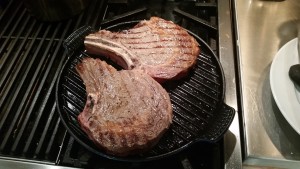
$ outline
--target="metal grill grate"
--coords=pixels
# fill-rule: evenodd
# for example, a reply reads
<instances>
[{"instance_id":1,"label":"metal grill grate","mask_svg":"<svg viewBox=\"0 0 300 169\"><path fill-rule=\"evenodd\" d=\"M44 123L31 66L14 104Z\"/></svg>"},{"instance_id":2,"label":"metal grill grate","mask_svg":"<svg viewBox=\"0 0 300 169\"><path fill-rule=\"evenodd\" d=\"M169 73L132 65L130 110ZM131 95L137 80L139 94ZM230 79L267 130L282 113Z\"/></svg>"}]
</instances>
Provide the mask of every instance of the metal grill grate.
<instances>
[{"instance_id":1,"label":"metal grill grate","mask_svg":"<svg viewBox=\"0 0 300 169\"><path fill-rule=\"evenodd\" d=\"M91 7L87 10L99 14L93 17L89 14L83 13L72 19L60 22L52 23L40 22L30 15L23 5L21 1L15 0L9 2L5 7L0 16L0 107L0 152L1 156L6 156L55 162L58 156L66 131L60 121L56 108L54 88L56 79L58 75L58 71L66 59L66 55L62 46L63 40L73 31L80 26L87 24L95 26L99 25L99 15L101 15L101 8L96 8L96 6L101 7L103 2L101 1L93 1Z\"/></svg>"}]
</instances>

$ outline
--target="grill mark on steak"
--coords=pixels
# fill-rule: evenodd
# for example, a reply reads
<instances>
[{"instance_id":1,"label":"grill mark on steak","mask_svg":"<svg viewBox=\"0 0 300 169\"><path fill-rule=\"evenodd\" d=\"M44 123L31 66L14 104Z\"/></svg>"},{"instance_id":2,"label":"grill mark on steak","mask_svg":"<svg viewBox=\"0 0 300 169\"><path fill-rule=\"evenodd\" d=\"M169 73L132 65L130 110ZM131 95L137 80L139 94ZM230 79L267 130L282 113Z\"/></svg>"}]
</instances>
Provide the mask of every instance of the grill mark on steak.
<instances>
[{"instance_id":1,"label":"grill mark on steak","mask_svg":"<svg viewBox=\"0 0 300 169\"><path fill-rule=\"evenodd\" d=\"M107 40L108 39L116 41L122 41L123 44L128 44L135 43L139 44L144 43L150 43L160 41L175 41L186 42L190 42L191 40L185 36L190 36L186 34L182 34L181 36L175 36L172 34L165 34L161 35L155 34L147 34L147 36L142 38L139 36L133 36L136 38L131 38L127 35L123 35L125 36L123 38L121 33L118 34L118 33L111 34L113 33L104 33L106 34L102 33L105 31L107 30L102 30L103 32L99 32L98 32L87 37L88 38L92 36L99 37L103 38L104 36ZM99 34L98 36L96 35ZM107 32L109 32L108 30ZM149 33L151 33L150 31Z\"/></svg>"},{"instance_id":2,"label":"grill mark on steak","mask_svg":"<svg viewBox=\"0 0 300 169\"><path fill-rule=\"evenodd\" d=\"M100 30L100 31L93 34L91 34L92 36L99 37L103 38L104 37L108 39L120 40L124 41L129 40L136 40L140 39L142 40L145 38L151 38L156 37L156 39L163 40L178 40L183 41L181 40L186 40L190 41L190 39L186 37L192 37L184 30L177 30L179 29L169 30L165 29L165 30L158 32L160 31L147 31L136 33L131 33L130 29L125 32L127 33L123 33L126 31L118 32L112 32L105 30ZM89 35L87 38L90 36L90 35Z\"/></svg>"},{"instance_id":3,"label":"grill mark on steak","mask_svg":"<svg viewBox=\"0 0 300 169\"><path fill-rule=\"evenodd\" d=\"M119 32L112 32L105 30L101 30L98 32L91 34L86 37L84 42L88 53L104 55L116 62L125 69L139 69L144 71L159 82L162 82L166 80L178 79L186 75L193 67L196 63L197 58L200 52L199 45L195 39L184 29L170 21L167 21L157 17L151 17L151 19L147 21L140 21L137 25L130 29Z\"/></svg>"},{"instance_id":4,"label":"grill mark on steak","mask_svg":"<svg viewBox=\"0 0 300 169\"><path fill-rule=\"evenodd\" d=\"M100 59L85 58L75 67L83 81L86 87L87 95L87 101L84 110L78 115L78 120L81 127L92 141L99 147L103 149L108 153L123 156L130 154L146 151L155 145L172 122L172 107L168 93L152 78L140 70L124 70L118 71Z\"/></svg>"},{"instance_id":5,"label":"grill mark on steak","mask_svg":"<svg viewBox=\"0 0 300 169\"><path fill-rule=\"evenodd\" d=\"M153 48L190 48L192 47L192 43L190 42L178 42L180 43L172 41L168 42L164 41L156 41L156 42L140 44L126 44L127 47L131 49L152 49L153 51Z\"/></svg>"}]
</instances>

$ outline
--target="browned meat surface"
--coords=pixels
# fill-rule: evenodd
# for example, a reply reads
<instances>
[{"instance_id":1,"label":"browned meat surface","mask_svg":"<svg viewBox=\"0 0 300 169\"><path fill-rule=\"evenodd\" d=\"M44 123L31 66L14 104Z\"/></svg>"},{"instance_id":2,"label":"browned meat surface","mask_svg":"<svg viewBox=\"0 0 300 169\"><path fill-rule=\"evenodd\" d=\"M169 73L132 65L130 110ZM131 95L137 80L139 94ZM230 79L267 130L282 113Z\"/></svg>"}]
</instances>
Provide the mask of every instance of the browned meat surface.
<instances>
[{"instance_id":1,"label":"browned meat surface","mask_svg":"<svg viewBox=\"0 0 300 169\"><path fill-rule=\"evenodd\" d=\"M170 125L172 121L172 109L169 96L165 89L150 76L139 70L124 70L118 71L100 59L86 58L75 67L83 80L86 87L87 95L87 101L84 110L78 115L78 120L82 128L93 142L108 153L121 156L143 152L155 145L166 130Z\"/></svg>"},{"instance_id":2,"label":"browned meat surface","mask_svg":"<svg viewBox=\"0 0 300 169\"><path fill-rule=\"evenodd\" d=\"M130 29L119 32L112 32L105 30L101 30L98 32L91 34L86 37L84 42L87 52L93 54L99 54L110 58L116 62L125 69L139 69L143 70L153 78L160 82L173 79L178 79L186 75L191 68L195 65L197 57L200 51L198 43L186 30L170 21L165 20L157 17L151 17L151 19L142 21L132 28Z\"/></svg>"}]
</instances>

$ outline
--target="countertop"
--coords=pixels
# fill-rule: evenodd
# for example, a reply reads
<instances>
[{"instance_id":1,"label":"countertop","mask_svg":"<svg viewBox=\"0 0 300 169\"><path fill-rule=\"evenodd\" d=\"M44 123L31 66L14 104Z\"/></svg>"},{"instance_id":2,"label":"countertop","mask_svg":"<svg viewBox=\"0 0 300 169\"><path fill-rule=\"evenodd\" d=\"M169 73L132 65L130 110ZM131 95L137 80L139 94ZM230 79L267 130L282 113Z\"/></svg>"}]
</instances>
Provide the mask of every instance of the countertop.
<instances>
[{"instance_id":1,"label":"countertop","mask_svg":"<svg viewBox=\"0 0 300 169\"><path fill-rule=\"evenodd\" d=\"M236 13L235 17L236 21L236 38L238 54L238 65L240 69L241 90L242 98L241 103L243 110L241 119L243 128L241 139L242 140L243 166L250 168L262 166L285 168L299 168L300 164L300 136L290 125L285 119L275 103L270 86L270 67L275 55L282 46L297 36L297 31L296 26L300 21L300 4L299 0L285 0L281 1L263 0L236 0L234 6Z\"/></svg>"}]
</instances>

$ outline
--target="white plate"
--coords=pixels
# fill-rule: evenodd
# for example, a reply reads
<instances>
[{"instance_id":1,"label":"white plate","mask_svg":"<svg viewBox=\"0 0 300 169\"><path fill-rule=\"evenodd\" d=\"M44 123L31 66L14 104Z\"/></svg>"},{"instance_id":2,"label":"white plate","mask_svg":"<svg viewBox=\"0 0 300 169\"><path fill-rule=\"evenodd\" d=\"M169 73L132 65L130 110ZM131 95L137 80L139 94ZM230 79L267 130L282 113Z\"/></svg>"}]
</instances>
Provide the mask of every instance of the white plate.
<instances>
[{"instance_id":1,"label":"white plate","mask_svg":"<svg viewBox=\"0 0 300 169\"><path fill-rule=\"evenodd\" d=\"M290 79L288 73L291 66L295 64L299 63L298 55L297 50L297 37L284 45L276 54L271 66L270 73L270 81L272 93L276 103L280 110L283 115L289 123L295 130L300 135L300 93L296 88L294 84Z\"/></svg>"}]
</instances>

